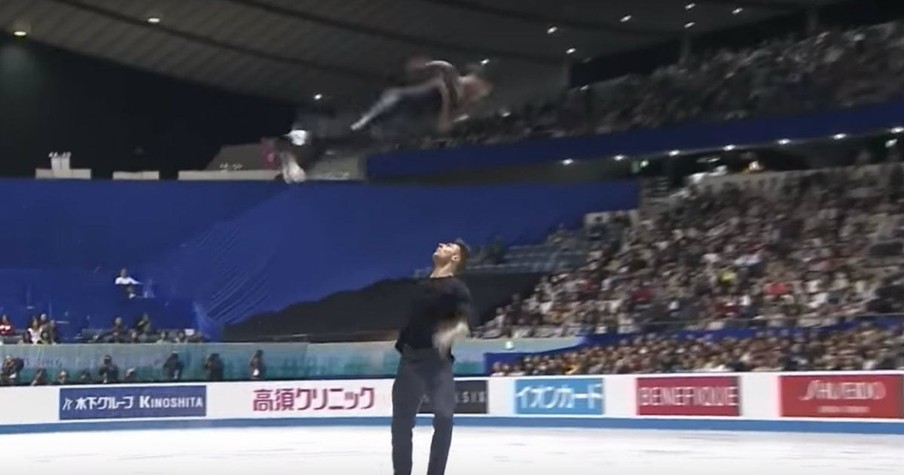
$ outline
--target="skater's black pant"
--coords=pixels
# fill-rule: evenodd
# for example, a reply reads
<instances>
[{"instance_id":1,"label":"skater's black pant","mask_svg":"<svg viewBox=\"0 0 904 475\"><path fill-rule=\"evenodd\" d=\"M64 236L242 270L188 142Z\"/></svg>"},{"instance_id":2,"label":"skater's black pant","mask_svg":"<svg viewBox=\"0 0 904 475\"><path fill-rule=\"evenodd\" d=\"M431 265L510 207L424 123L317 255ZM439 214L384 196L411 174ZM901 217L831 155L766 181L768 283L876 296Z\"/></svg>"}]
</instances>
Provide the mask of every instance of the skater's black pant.
<instances>
[{"instance_id":1,"label":"skater's black pant","mask_svg":"<svg viewBox=\"0 0 904 475\"><path fill-rule=\"evenodd\" d=\"M430 83L419 85L390 89L384 92L379 99L361 118L352 128L361 129L372 123L379 121L417 121L429 116L435 120L443 106L443 97L438 85Z\"/></svg>"},{"instance_id":2,"label":"skater's black pant","mask_svg":"<svg viewBox=\"0 0 904 475\"><path fill-rule=\"evenodd\" d=\"M392 438L394 475L412 475L412 433L420 405L425 395L429 397L434 409L433 427L434 431L431 447L427 475L444 475L450 447L453 428L453 417L456 400L453 372L451 360L441 356L437 350L414 350L406 349L403 353L393 387L392 397L393 401Z\"/></svg>"}]
</instances>

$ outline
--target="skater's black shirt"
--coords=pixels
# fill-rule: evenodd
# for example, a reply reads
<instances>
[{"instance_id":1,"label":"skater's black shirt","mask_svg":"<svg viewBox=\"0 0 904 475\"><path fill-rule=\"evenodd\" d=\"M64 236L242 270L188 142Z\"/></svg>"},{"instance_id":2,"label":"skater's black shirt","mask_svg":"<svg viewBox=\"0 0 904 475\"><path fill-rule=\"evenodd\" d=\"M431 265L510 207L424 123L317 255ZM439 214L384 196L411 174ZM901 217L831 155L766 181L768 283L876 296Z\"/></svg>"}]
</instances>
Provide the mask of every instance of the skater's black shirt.
<instances>
[{"instance_id":1,"label":"skater's black shirt","mask_svg":"<svg viewBox=\"0 0 904 475\"><path fill-rule=\"evenodd\" d=\"M440 324L461 318L468 322L472 327L477 324L472 306L471 294L466 284L456 277L442 277L440 278L429 278L417 283L417 289L403 328L396 343L396 348L402 352L404 348L417 349L429 349L434 347L433 338L435 332Z\"/></svg>"}]
</instances>

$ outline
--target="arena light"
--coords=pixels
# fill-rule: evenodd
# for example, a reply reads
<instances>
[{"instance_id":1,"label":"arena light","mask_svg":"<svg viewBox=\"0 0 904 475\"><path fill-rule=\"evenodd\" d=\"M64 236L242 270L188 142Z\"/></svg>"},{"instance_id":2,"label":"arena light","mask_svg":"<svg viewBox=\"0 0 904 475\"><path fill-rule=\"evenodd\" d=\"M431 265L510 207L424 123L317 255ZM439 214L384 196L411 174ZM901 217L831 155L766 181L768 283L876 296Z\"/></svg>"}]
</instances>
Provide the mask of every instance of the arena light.
<instances>
[{"instance_id":1,"label":"arena light","mask_svg":"<svg viewBox=\"0 0 904 475\"><path fill-rule=\"evenodd\" d=\"M695 8L696 6L696 4L694 3L689 3L685 5L685 10L691 10Z\"/></svg>"},{"instance_id":2,"label":"arena light","mask_svg":"<svg viewBox=\"0 0 904 475\"><path fill-rule=\"evenodd\" d=\"M625 23L631 21L633 17L631 17L633 16L629 14L624 16L620 19L620 22Z\"/></svg>"},{"instance_id":3,"label":"arena light","mask_svg":"<svg viewBox=\"0 0 904 475\"><path fill-rule=\"evenodd\" d=\"M738 15L742 13L743 13L744 9L741 7L737 7L739 8L735 8L732 12L733 15Z\"/></svg>"},{"instance_id":4,"label":"arena light","mask_svg":"<svg viewBox=\"0 0 904 475\"><path fill-rule=\"evenodd\" d=\"M725 151L731 151L735 150L736 147L737 146L729 144L731 145L727 145L722 149Z\"/></svg>"},{"instance_id":5,"label":"arena light","mask_svg":"<svg viewBox=\"0 0 904 475\"><path fill-rule=\"evenodd\" d=\"M668 155L671 157L675 157L679 155L680 155L681 151L679 150L673 150L668 153Z\"/></svg>"},{"instance_id":6,"label":"arena light","mask_svg":"<svg viewBox=\"0 0 904 475\"><path fill-rule=\"evenodd\" d=\"M577 52L576 48L572 47L566 50L566 54L571 55L572 55Z\"/></svg>"},{"instance_id":7,"label":"arena light","mask_svg":"<svg viewBox=\"0 0 904 475\"><path fill-rule=\"evenodd\" d=\"M14 36L19 38L26 37L28 33L26 31L22 30L15 30L13 33Z\"/></svg>"},{"instance_id":8,"label":"arena light","mask_svg":"<svg viewBox=\"0 0 904 475\"><path fill-rule=\"evenodd\" d=\"M569 159L566 159L562 160L562 164L568 166L566 165L570 165L574 163L573 159L567 158Z\"/></svg>"},{"instance_id":9,"label":"arena light","mask_svg":"<svg viewBox=\"0 0 904 475\"><path fill-rule=\"evenodd\" d=\"M623 160L627 157L625 155L619 154L614 157L614 160L619 161Z\"/></svg>"},{"instance_id":10,"label":"arena light","mask_svg":"<svg viewBox=\"0 0 904 475\"><path fill-rule=\"evenodd\" d=\"M696 24L695 22L691 21L686 23L685 22L684 28L687 29L693 28Z\"/></svg>"},{"instance_id":11,"label":"arena light","mask_svg":"<svg viewBox=\"0 0 904 475\"><path fill-rule=\"evenodd\" d=\"M778 143L781 145L786 145L791 143L791 140L786 138L778 140Z\"/></svg>"},{"instance_id":12,"label":"arena light","mask_svg":"<svg viewBox=\"0 0 904 475\"><path fill-rule=\"evenodd\" d=\"M891 133L898 134L904 133L904 127L895 127L891 129Z\"/></svg>"},{"instance_id":13,"label":"arena light","mask_svg":"<svg viewBox=\"0 0 904 475\"><path fill-rule=\"evenodd\" d=\"M589 86L587 85L585 85L580 88L580 91L587 91L589 90Z\"/></svg>"},{"instance_id":14,"label":"arena light","mask_svg":"<svg viewBox=\"0 0 904 475\"><path fill-rule=\"evenodd\" d=\"M323 95L319 93L318 93L314 95L313 98L316 101L320 101L323 97Z\"/></svg>"},{"instance_id":15,"label":"arena light","mask_svg":"<svg viewBox=\"0 0 904 475\"><path fill-rule=\"evenodd\" d=\"M835 140L841 140L847 138L847 134L841 133L840 133L833 135L832 139L833 138Z\"/></svg>"},{"instance_id":16,"label":"arena light","mask_svg":"<svg viewBox=\"0 0 904 475\"><path fill-rule=\"evenodd\" d=\"M547 34L551 35L555 34L558 30L558 27L556 26L550 26L547 30Z\"/></svg>"},{"instance_id":17,"label":"arena light","mask_svg":"<svg viewBox=\"0 0 904 475\"><path fill-rule=\"evenodd\" d=\"M484 66L485 66L489 64L491 59L485 58L480 61L480 64Z\"/></svg>"},{"instance_id":18,"label":"arena light","mask_svg":"<svg viewBox=\"0 0 904 475\"><path fill-rule=\"evenodd\" d=\"M161 18L156 16L151 16L147 18L147 22L153 24L158 24L161 22Z\"/></svg>"},{"instance_id":19,"label":"arena light","mask_svg":"<svg viewBox=\"0 0 904 475\"><path fill-rule=\"evenodd\" d=\"M896 139L891 139L885 142L886 149L887 148L892 148L896 146L898 142L898 140Z\"/></svg>"}]
</instances>

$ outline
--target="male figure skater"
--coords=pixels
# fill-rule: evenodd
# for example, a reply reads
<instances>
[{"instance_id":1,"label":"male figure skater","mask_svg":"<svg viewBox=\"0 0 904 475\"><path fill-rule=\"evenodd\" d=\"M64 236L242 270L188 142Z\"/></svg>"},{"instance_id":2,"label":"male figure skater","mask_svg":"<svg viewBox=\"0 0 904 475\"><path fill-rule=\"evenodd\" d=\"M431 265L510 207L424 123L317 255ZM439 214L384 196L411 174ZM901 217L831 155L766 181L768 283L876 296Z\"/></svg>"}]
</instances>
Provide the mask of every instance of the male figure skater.
<instances>
[{"instance_id":1,"label":"male figure skater","mask_svg":"<svg viewBox=\"0 0 904 475\"><path fill-rule=\"evenodd\" d=\"M451 348L455 340L469 335L469 324L476 324L470 293L467 286L455 276L464 269L470 250L461 239L451 243L439 244L433 255L433 270L429 278L419 283L418 292L410 309L407 322L401 331L396 346L401 358L393 387L392 443L394 475L412 475L412 433L418 410L425 395L429 396L434 408L433 434L427 475L444 475L450 447L456 398Z\"/></svg>"}]
</instances>

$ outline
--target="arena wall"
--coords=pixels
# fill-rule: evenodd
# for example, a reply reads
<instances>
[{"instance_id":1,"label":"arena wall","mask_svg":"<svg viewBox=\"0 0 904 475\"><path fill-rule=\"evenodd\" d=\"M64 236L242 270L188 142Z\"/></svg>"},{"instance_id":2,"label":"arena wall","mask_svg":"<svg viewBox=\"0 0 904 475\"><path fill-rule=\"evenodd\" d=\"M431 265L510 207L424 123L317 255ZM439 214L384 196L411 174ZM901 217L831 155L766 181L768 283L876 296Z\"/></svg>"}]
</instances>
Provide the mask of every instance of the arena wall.
<instances>
[{"instance_id":1,"label":"arena wall","mask_svg":"<svg viewBox=\"0 0 904 475\"><path fill-rule=\"evenodd\" d=\"M466 425L698 430L870 433L904 434L904 372L825 373L771 373L664 375L633 375L458 379L457 425ZM328 425L387 425L391 414L391 379L359 380L257 382L193 384L43 387L17 387L0 389L0 432L44 432L86 430ZM421 412L429 413L428 401Z\"/></svg>"}]
</instances>

